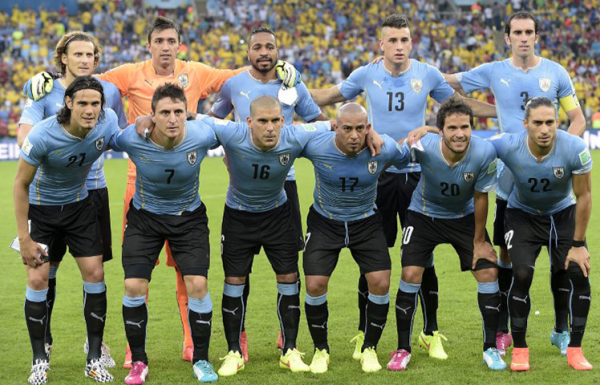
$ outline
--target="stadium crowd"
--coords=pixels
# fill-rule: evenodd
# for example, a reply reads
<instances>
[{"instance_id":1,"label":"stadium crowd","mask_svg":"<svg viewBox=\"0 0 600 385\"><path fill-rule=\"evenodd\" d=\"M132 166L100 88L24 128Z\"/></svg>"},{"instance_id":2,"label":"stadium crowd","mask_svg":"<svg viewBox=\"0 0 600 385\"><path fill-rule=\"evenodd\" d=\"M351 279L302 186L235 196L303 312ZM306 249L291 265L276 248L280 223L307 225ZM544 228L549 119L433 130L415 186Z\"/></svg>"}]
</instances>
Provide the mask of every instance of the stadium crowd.
<instances>
[{"instance_id":1,"label":"stadium crowd","mask_svg":"<svg viewBox=\"0 0 600 385\"><path fill-rule=\"evenodd\" d=\"M303 78L309 88L326 88L343 80L356 68L371 61L380 55L377 32L381 22L386 15L398 11L408 13L413 24L413 56L436 66L444 73L454 73L472 68L481 63L504 58L501 25L506 16L517 10L531 10L539 17L541 30L538 49L541 56L557 61L567 69L572 78L589 127L600 127L600 95L597 90L600 78L597 64L600 58L600 31L595 27L600 17L599 0L507 1L506 6L474 4L470 12L453 13L446 3L421 0L402 2L390 0L374 2L323 0L319 1L279 0L208 0L206 17L198 17L192 6L169 11L144 7L142 0L102 0L80 5L78 17L69 16L64 6L57 12L14 8L11 14L0 12L0 137L14 137L24 100L20 93L24 82L37 72L52 67L52 48L61 36L70 31L81 30L93 33L105 47L98 72L102 72L126 62L135 62L149 59L145 45L145 28L157 13L172 18L181 26L183 43L179 55L181 59L198 61L220 68L236 68L246 64L246 38L250 31L260 25L267 25L276 31L282 58L302 70ZM480 129L496 128L495 120L482 118L478 123ZM494 103L492 93L474 93L476 99ZM436 108L431 101L427 121L434 121ZM207 112L214 98L203 102L199 108ZM561 122L566 125L566 115L561 112ZM333 116L326 108L325 114Z\"/></svg>"}]
</instances>

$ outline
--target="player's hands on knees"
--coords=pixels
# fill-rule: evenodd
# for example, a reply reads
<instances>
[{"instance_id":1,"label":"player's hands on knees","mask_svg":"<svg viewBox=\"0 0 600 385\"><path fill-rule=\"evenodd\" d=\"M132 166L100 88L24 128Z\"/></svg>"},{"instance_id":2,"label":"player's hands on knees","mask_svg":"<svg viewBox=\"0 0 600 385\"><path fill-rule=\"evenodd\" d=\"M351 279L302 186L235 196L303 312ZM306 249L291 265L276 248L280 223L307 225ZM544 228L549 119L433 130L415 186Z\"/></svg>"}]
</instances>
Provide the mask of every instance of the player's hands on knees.
<instances>
[{"instance_id":1,"label":"player's hands on knees","mask_svg":"<svg viewBox=\"0 0 600 385\"><path fill-rule=\"evenodd\" d=\"M292 64L282 60L278 60L275 66L277 78L282 81L284 86L288 88L292 88L301 82L301 74Z\"/></svg>"},{"instance_id":2,"label":"player's hands on knees","mask_svg":"<svg viewBox=\"0 0 600 385\"><path fill-rule=\"evenodd\" d=\"M23 89L23 94L30 99L37 101L42 98L47 94L53 89L53 81L54 79L53 74L45 71L36 74L26 83Z\"/></svg>"},{"instance_id":3,"label":"player's hands on knees","mask_svg":"<svg viewBox=\"0 0 600 385\"><path fill-rule=\"evenodd\" d=\"M25 239L20 242L21 258L22 256L23 263L33 268L36 268L46 263L42 260L42 256L46 258L49 256L42 246L38 243L29 238L30 239Z\"/></svg>"},{"instance_id":4,"label":"player's hands on knees","mask_svg":"<svg viewBox=\"0 0 600 385\"><path fill-rule=\"evenodd\" d=\"M381 137L375 130L371 128L368 133L366 138L367 142L367 146L368 146L371 152L372 156L375 156L381 154L381 149L384 143L382 138Z\"/></svg>"},{"instance_id":5,"label":"player's hands on knees","mask_svg":"<svg viewBox=\"0 0 600 385\"><path fill-rule=\"evenodd\" d=\"M583 246L579 247L571 247L566 258L565 269L568 269L570 263L576 263L581 269L585 277L587 278L591 269L590 258L589 252L586 247Z\"/></svg>"},{"instance_id":6,"label":"player's hands on knees","mask_svg":"<svg viewBox=\"0 0 600 385\"><path fill-rule=\"evenodd\" d=\"M486 241L474 241L474 249L472 269L475 269L478 261L484 259L482 260L487 260L497 265L497 258L496 251L490 243Z\"/></svg>"},{"instance_id":7,"label":"player's hands on knees","mask_svg":"<svg viewBox=\"0 0 600 385\"><path fill-rule=\"evenodd\" d=\"M145 116L140 116L136 118L135 125L135 129L138 135L144 139L148 139L151 133L154 128L154 123L150 114Z\"/></svg>"}]
</instances>

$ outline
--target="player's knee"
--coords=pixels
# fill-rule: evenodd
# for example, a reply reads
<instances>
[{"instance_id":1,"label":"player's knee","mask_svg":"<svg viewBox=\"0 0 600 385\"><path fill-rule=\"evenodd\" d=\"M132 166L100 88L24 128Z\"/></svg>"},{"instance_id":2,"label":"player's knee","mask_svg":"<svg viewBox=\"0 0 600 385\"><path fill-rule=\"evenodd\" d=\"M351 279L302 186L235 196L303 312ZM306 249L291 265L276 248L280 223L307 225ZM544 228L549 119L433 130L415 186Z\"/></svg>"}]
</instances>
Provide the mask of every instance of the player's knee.
<instances>
[{"instance_id":1,"label":"player's knee","mask_svg":"<svg viewBox=\"0 0 600 385\"><path fill-rule=\"evenodd\" d=\"M135 278L130 279L125 279L125 289L124 291L126 296L131 297L140 297L146 295L148 290L148 281L143 279Z\"/></svg>"},{"instance_id":2,"label":"player's knee","mask_svg":"<svg viewBox=\"0 0 600 385\"><path fill-rule=\"evenodd\" d=\"M309 295L314 297L322 295L327 293L328 287L328 280L326 277L322 277L306 276L306 290Z\"/></svg>"},{"instance_id":3,"label":"player's knee","mask_svg":"<svg viewBox=\"0 0 600 385\"><path fill-rule=\"evenodd\" d=\"M568 278L572 285L574 290L580 292L590 292L591 288L589 278L584 276L583 272L580 267L576 264L571 264L567 272L568 274Z\"/></svg>"},{"instance_id":4,"label":"player's knee","mask_svg":"<svg viewBox=\"0 0 600 385\"><path fill-rule=\"evenodd\" d=\"M534 268L531 266L527 266L521 265L513 268L513 272L514 284L520 287L529 287L532 281L534 273Z\"/></svg>"},{"instance_id":5,"label":"player's knee","mask_svg":"<svg viewBox=\"0 0 600 385\"><path fill-rule=\"evenodd\" d=\"M47 288L48 288L48 278L41 275L32 275L30 274L27 279L27 286L32 289L35 290L43 290Z\"/></svg>"},{"instance_id":6,"label":"player's knee","mask_svg":"<svg viewBox=\"0 0 600 385\"><path fill-rule=\"evenodd\" d=\"M225 277L225 281L227 284L236 285L242 285L246 283L246 276L242 276L244 277Z\"/></svg>"},{"instance_id":7,"label":"player's knee","mask_svg":"<svg viewBox=\"0 0 600 385\"><path fill-rule=\"evenodd\" d=\"M478 282L493 282L497 281L498 277L498 270L495 268L486 268L488 269L477 270L479 271L474 271L473 273Z\"/></svg>"},{"instance_id":8,"label":"player's knee","mask_svg":"<svg viewBox=\"0 0 600 385\"><path fill-rule=\"evenodd\" d=\"M298 278L298 275L295 271L294 273L284 274L277 274L277 282L280 283L293 283L297 282Z\"/></svg>"},{"instance_id":9,"label":"player's knee","mask_svg":"<svg viewBox=\"0 0 600 385\"><path fill-rule=\"evenodd\" d=\"M387 271L382 271L365 274L368 282L369 292L376 295L384 295L389 292L390 280L390 270L385 270Z\"/></svg>"},{"instance_id":10,"label":"player's knee","mask_svg":"<svg viewBox=\"0 0 600 385\"><path fill-rule=\"evenodd\" d=\"M201 276L184 276L184 280L186 285L187 292L189 297L196 298L203 298L206 294L208 290L207 285L207 281L205 277Z\"/></svg>"},{"instance_id":11,"label":"player's knee","mask_svg":"<svg viewBox=\"0 0 600 385\"><path fill-rule=\"evenodd\" d=\"M103 266L100 262L100 264L88 267L84 270L82 272L82 277L84 281L92 283L98 283L103 281L104 279L104 271Z\"/></svg>"},{"instance_id":12,"label":"player's knee","mask_svg":"<svg viewBox=\"0 0 600 385\"><path fill-rule=\"evenodd\" d=\"M407 266L402 268L402 281L406 282L407 283L421 283L423 274L424 268L416 266Z\"/></svg>"}]
</instances>

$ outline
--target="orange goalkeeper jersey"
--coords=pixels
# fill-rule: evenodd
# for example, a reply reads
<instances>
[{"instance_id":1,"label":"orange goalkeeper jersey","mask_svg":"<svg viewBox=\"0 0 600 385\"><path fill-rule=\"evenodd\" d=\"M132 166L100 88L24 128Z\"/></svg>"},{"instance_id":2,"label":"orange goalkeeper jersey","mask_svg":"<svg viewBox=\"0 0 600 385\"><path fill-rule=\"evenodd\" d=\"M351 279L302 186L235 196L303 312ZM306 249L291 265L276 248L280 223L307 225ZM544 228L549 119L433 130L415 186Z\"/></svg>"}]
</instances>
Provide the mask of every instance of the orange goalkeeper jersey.
<instances>
[{"instance_id":1,"label":"orange goalkeeper jersey","mask_svg":"<svg viewBox=\"0 0 600 385\"><path fill-rule=\"evenodd\" d=\"M176 60L174 72L171 76L158 76L150 60L142 62L125 64L97 76L101 79L108 81L116 85L122 96L127 96L129 100L129 124L133 124L138 116L151 114L151 101L155 90L166 83L175 83L184 89L187 100L187 109L196 112L199 100L205 98L209 95L220 91L221 87L226 80L248 69L247 67L235 70L217 69L201 63ZM128 183L135 183L136 174L134 165L130 160L128 172Z\"/></svg>"}]
</instances>

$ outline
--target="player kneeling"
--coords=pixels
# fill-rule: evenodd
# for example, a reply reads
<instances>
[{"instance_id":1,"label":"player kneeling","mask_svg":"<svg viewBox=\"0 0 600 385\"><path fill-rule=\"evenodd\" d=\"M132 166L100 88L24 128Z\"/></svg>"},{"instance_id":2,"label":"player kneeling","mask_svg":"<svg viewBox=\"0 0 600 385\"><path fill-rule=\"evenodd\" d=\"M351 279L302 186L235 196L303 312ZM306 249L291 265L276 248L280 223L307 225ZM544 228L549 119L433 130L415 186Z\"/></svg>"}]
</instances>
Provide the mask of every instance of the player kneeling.
<instances>
[{"instance_id":1,"label":"player kneeling","mask_svg":"<svg viewBox=\"0 0 600 385\"><path fill-rule=\"evenodd\" d=\"M422 165L422 175L411 201L407 215L407 224L404 230L401 255L403 269L395 306L398 331L398 347L387 366L389 370L405 370L411 359L411 333L423 271L436 246L445 243L450 243L458 253L463 271L471 271L478 282L478 302L482 318L484 335L483 360L491 370L503 370L506 366L496 348L496 332L501 299L497 280L496 255L485 229L488 209L488 192L494 187L496 178L496 154L491 144L479 138L471 136L473 117L471 108L459 100L452 99L442 105L437 116L437 124L441 135L427 135L413 146L415 158Z\"/></svg>"}]
</instances>

